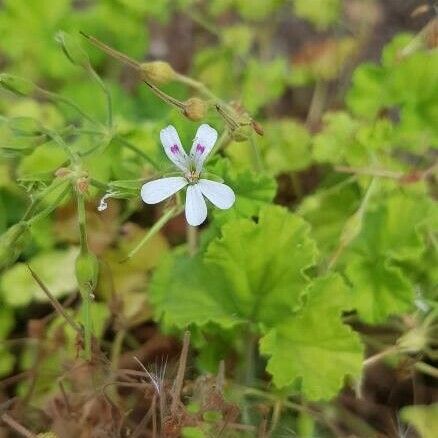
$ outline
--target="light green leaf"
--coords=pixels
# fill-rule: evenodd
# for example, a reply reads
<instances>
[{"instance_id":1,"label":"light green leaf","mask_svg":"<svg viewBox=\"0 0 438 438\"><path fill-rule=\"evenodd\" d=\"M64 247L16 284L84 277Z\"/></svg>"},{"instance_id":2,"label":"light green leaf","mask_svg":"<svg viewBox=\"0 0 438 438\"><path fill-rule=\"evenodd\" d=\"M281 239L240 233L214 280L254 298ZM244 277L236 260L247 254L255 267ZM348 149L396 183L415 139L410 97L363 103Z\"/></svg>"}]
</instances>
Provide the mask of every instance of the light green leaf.
<instances>
[{"instance_id":1,"label":"light green leaf","mask_svg":"<svg viewBox=\"0 0 438 438\"><path fill-rule=\"evenodd\" d=\"M345 223L355 212L359 206L360 196L360 192L356 184L340 185L344 183L339 183L331 188L319 190L314 195L310 195L304 198L298 209L298 213L304 217L312 226L312 234L315 238L321 252L327 255L336 249L339 244L339 239Z\"/></svg>"},{"instance_id":2,"label":"light green leaf","mask_svg":"<svg viewBox=\"0 0 438 438\"><path fill-rule=\"evenodd\" d=\"M355 256L351 255L348 259L346 271L347 278L351 282L354 295L354 306L363 320L369 323L376 323L383 322L391 315L400 314L406 312L412 308L414 296L413 291L413 286L403 274L400 268L393 266L387 261L381 258Z\"/></svg>"},{"instance_id":3,"label":"light green leaf","mask_svg":"<svg viewBox=\"0 0 438 438\"><path fill-rule=\"evenodd\" d=\"M184 328L193 323L201 326L213 321L224 327L231 327L242 321L236 311L231 290L224 290L221 286L221 280L204 265L200 256L189 258L184 254L165 257L153 277L150 289L150 298L153 305L156 317L160 319L165 327L173 327Z\"/></svg>"},{"instance_id":4,"label":"light green leaf","mask_svg":"<svg viewBox=\"0 0 438 438\"><path fill-rule=\"evenodd\" d=\"M76 289L76 281L74 273L75 259L78 253L77 247L66 250L49 251L38 255L29 261L29 264L54 296L58 298ZM0 293L4 301L13 307L24 306L28 304L34 299L40 301L47 301L47 297L33 278L30 273L27 267L24 263L18 263L3 273L0 279Z\"/></svg>"},{"instance_id":5,"label":"light green leaf","mask_svg":"<svg viewBox=\"0 0 438 438\"><path fill-rule=\"evenodd\" d=\"M438 403L428 405L417 405L404 407L401 412L401 418L413 425L420 434L421 438L436 438L438 435Z\"/></svg>"},{"instance_id":6,"label":"light green leaf","mask_svg":"<svg viewBox=\"0 0 438 438\"><path fill-rule=\"evenodd\" d=\"M14 366L15 362L15 355L14 355L5 349L1 346L0 347L0 377L7 376L12 370Z\"/></svg>"},{"instance_id":7,"label":"light green leaf","mask_svg":"<svg viewBox=\"0 0 438 438\"><path fill-rule=\"evenodd\" d=\"M346 112L329 112L325 114L323 121L324 123L324 128L322 132L318 134L314 137L313 154L315 159L320 162L328 162L338 164L344 160L349 148L354 144L354 137L360 125L358 121L354 119Z\"/></svg>"},{"instance_id":8,"label":"light green leaf","mask_svg":"<svg viewBox=\"0 0 438 438\"><path fill-rule=\"evenodd\" d=\"M373 258L381 256L399 260L418 259L424 251L425 247L421 233L421 229L433 219L432 208L432 203L427 197L406 190L394 193L388 198L383 198L376 209L366 214L361 234L355 243L354 249L361 253L367 253Z\"/></svg>"},{"instance_id":9,"label":"light green leaf","mask_svg":"<svg viewBox=\"0 0 438 438\"><path fill-rule=\"evenodd\" d=\"M161 265L155 275L150 290L151 298L157 313L167 325L186 326L190 324L205 325L210 321L228 327L239 322L250 322L256 324L271 325L289 314L293 309L301 304L300 297L308 280L303 271L315 263L316 253L315 245L309 236L309 225L299 217L280 207L269 206L262 209L257 223L247 219L234 219L222 227L222 237L214 239L208 247L204 259L200 256L190 259L184 256L174 257Z\"/></svg>"},{"instance_id":10,"label":"light green leaf","mask_svg":"<svg viewBox=\"0 0 438 438\"><path fill-rule=\"evenodd\" d=\"M264 131L264 135L259 142L264 159L269 171L275 175L281 173L295 171L304 169L310 164L311 158L310 147L311 137L304 125L292 120L286 119L272 122L263 125Z\"/></svg>"},{"instance_id":11,"label":"light green leaf","mask_svg":"<svg viewBox=\"0 0 438 438\"><path fill-rule=\"evenodd\" d=\"M32 154L23 158L17 170L18 177L21 179L27 179L36 180L40 178L45 178L49 175L52 176L55 171L68 159L66 153L60 146L50 143L38 147Z\"/></svg>"},{"instance_id":12,"label":"light green leaf","mask_svg":"<svg viewBox=\"0 0 438 438\"><path fill-rule=\"evenodd\" d=\"M344 379L347 375L358 377L361 371L363 358L363 347L357 334L341 322L341 312L351 308L351 303L349 291L339 275L331 275L315 280L307 289L307 301L302 309L296 315L291 316L271 330L261 341L261 353L270 356L267 367L268 372L272 374L274 383L277 387L284 387L292 384L295 380L300 378L303 395L310 400L329 399L336 395L343 385Z\"/></svg>"},{"instance_id":13,"label":"light green leaf","mask_svg":"<svg viewBox=\"0 0 438 438\"><path fill-rule=\"evenodd\" d=\"M325 29L336 22L340 19L340 14L342 9L341 0L314 0L310 2L307 0L294 0L294 9L297 16L308 20L314 24L319 29Z\"/></svg>"},{"instance_id":14,"label":"light green leaf","mask_svg":"<svg viewBox=\"0 0 438 438\"><path fill-rule=\"evenodd\" d=\"M242 100L246 109L251 112L255 112L262 107L278 98L283 92L286 86L287 68L285 60L280 57L269 63L262 63L252 58L248 63L245 69L246 76L242 88Z\"/></svg>"},{"instance_id":15,"label":"light green leaf","mask_svg":"<svg viewBox=\"0 0 438 438\"><path fill-rule=\"evenodd\" d=\"M3 305L5 304L0 304L0 340L5 339L8 334L12 329L15 323L14 319L14 315L11 309Z\"/></svg>"}]
</instances>

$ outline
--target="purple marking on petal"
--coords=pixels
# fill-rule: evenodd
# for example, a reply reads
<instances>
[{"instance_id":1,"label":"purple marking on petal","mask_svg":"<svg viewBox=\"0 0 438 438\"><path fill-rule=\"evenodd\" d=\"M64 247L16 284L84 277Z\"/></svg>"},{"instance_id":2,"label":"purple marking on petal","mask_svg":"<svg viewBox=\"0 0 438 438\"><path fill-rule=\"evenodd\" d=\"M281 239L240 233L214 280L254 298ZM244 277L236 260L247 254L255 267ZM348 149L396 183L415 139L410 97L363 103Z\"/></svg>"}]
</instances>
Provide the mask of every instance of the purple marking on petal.
<instances>
[{"instance_id":1,"label":"purple marking on petal","mask_svg":"<svg viewBox=\"0 0 438 438\"><path fill-rule=\"evenodd\" d=\"M170 151L175 155L179 153L179 149L178 145L174 144L175 145L171 146Z\"/></svg>"},{"instance_id":2,"label":"purple marking on petal","mask_svg":"<svg viewBox=\"0 0 438 438\"><path fill-rule=\"evenodd\" d=\"M205 151L205 146L202 145L198 143L196 149L197 152L201 154Z\"/></svg>"}]
</instances>

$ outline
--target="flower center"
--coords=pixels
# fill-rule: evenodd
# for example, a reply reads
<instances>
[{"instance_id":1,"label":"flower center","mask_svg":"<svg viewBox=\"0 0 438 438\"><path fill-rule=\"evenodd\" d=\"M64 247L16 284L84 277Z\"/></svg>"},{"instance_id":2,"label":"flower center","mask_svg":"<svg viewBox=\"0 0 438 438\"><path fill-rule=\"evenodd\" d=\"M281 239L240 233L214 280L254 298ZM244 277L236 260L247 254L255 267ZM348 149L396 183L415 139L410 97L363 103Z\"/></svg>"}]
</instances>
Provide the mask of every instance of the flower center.
<instances>
[{"instance_id":1,"label":"flower center","mask_svg":"<svg viewBox=\"0 0 438 438\"><path fill-rule=\"evenodd\" d=\"M185 173L185 177L189 182L190 183L195 183L199 181L200 175L195 169L190 169Z\"/></svg>"}]
</instances>

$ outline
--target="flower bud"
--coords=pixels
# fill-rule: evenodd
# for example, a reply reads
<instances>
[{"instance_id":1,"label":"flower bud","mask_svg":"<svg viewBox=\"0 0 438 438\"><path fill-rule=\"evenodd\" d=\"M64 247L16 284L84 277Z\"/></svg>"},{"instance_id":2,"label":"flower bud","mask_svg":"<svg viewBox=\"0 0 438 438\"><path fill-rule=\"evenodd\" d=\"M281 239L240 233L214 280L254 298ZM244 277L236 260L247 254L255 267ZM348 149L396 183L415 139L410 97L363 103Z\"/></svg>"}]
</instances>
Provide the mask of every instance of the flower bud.
<instances>
[{"instance_id":1,"label":"flower bud","mask_svg":"<svg viewBox=\"0 0 438 438\"><path fill-rule=\"evenodd\" d=\"M84 194L88 191L89 185L89 181L88 177L81 177L77 179L75 183L75 187L78 193Z\"/></svg>"},{"instance_id":2,"label":"flower bud","mask_svg":"<svg viewBox=\"0 0 438 438\"><path fill-rule=\"evenodd\" d=\"M184 115L189 119L193 121L197 121L201 120L205 117L207 109L207 105L205 101L196 97L193 97L188 99L188 100L184 102Z\"/></svg>"},{"instance_id":3,"label":"flower bud","mask_svg":"<svg viewBox=\"0 0 438 438\"><path fill-rule=\"evenodd\" d=\"M30 238L30 234L27 222L19 222L11 227L4 233L0 237L0 269L4 269L14 263L20 255L26 244Z\"/></svg>"},{"instance_id":4,"label":"flower bud","mask_svg":"<svg viewBox=\"0 0 438 438\"><path fill-rule=\"evenodd\" d=\"M50 432L42 432L37 434L37 438L59 438L58 435L53 432L49 431Z\"/></svg>"},{"instance_id":5,"label":"flower bud","mask_svg":"<svg viewBox=\"0 0 438 438\"><path fill-rule=\"evenodd\" d=\"M69 177L73 174L73 172L70 168L62 167L55 171L55 175L56 177L61 179Z\"/></svg>"},{"instance_id":6,"label":"flower bud","mask_svg":"<svg viewBox=\"0 0 438 438\"><path fill-rule=\"evenodd\" d=\"M75 266L76 278L81 292L84 291L89 294L93 292L97 284L99 268L99 263L97 258L94 254L87 251L81 251L76 259Z\"/></svg>"},{"instance_id":7,"label":"flower bud","mask_svg":"<svg viewBox=\"0 0 438 438\"><path fill-rule=\"evenodd\" d=\"M86 52L82 48L76 39L67 33L61 31L56 34L55 39L61 46L64 53L71 62L75 65L81 66L86 69L90 67L90 63L89 58Z\"/></svg>"},{"instance_id":8,"label":"flower bud","mask_svg":"<svg viewBox=\"0 0 438 438\"><path fill-rule=\"evenodd\" d=\"M163 84L167 83L172 80L175 76L175 72L168 62L160 61L152 61L154 62L141 63L140 67L142 78L151 82L155 84Z\"/></svg>"},{"instance_id":9,"label":"flower bud","mask_svg":"<svg viewBox=\"0 0 438 438\"><path fill-rule=\"evenodd\" d=\"M13 75L4 73L0 74L0 86L16 94L23 96L28 96L32 94L37 90L37 86L32 82L18 76Z\"/></svg>"}]
</instances>

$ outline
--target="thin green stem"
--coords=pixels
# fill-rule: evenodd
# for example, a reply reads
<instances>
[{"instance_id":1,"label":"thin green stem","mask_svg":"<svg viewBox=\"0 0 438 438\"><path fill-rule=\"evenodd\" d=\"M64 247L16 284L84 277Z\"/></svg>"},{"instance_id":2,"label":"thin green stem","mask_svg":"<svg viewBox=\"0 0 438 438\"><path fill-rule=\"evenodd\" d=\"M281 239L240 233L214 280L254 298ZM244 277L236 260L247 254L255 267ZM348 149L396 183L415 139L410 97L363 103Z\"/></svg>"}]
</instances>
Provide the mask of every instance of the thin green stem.
<instances>
[{"instance_id":1,"label":"thin green stem","mask_svg":"<svg viewBox=\"0 0 438 438\"><path fill-rule=\"evenodd\" d=\"M45 97L53 101L62 103L70 107L74 110L85 119L89 121L90 123L95 124L100 124L86 113L75 103L71 100L65 97L49 91L38 87L38 93L43 97Z\"/></svg>"},{"instance_id":2,"label":"thin green stem","mask_svg":"<svg viewBox=\"0 0 438 438\"><path fill-rule=\"evenodd\" d=\"M251 134L249 137L249 142L250 142L253 159L253 164L255 172L259 172L263 171L263 164L260 152L257 144L254 138L254 136L251 132Z\"/></svg>"},{"instance_id":3,"label":"thin green stem","mask_svg":"<svg viewBox=\"0 0 438 438\"><path fill-rule=\"evenodd\" d=\"M92 354L92 333L91 310L91 299L90 292L85 285L81 284L79 286L82 299L82 317L84 329L84 342L85 356L87 360L91 360ZM81 254L85 254L89 252L86 228L86 216L84 195L76 190L77 205L77 209L79 228L80 240Z\"/></svg>"},{"instance_id":4,"label":"thin green stem","mask_svg":"<svg viewBox=\"0 0 438 438\"><path fill-rule=\"evenodd\" d=\"M27 222L29 226L37 222L43 218L46 217L54 211L59 205L63 200L66 195L70 192L71 188L68 184L64 189L58 196L53 203L28 220Z\"/></svg>"},{"instance_id":5,"label":"thin green stem","mask_svg":"<svg viewBox=\"0 0 438 438\"><path fill-rule=\"evenodd\" d=\"M117 134L114 138L115 140L120 142L123 146L131 150L143 158L147 161L156 169L158 168L158 164L147 154L138 148L130 142L121 136Z\"/></svg>"},{"instance_id":6,"label":"thin green stem","mask_svg":"<svg viewBox=\"0 0 438 438\"><path fill-rule=\"evenodd\" d=\"M66 181L64 181L60 179L55 179L52 183L37 195L35 197L26 211L23 216L22 221L26 221L33 213L43 199L63 184Z\"/></svg>"},{"instance_id":7,"label":"thin green stem","mask_svg":"<svg viewBox=\"0 0 438 438\"><path fill-rule=\"evenodd\" d=\"M149 230L142 239L128 254L126 258L121 261L125 262L132 258L150 239L152 237L159 231L160 231L167 222L174 217L179 214L183 208L175 206L170 209L166 212L161 217Z\"/></svg>"},{"instance_id":8,"label":"thin green stem","mask_svg":"<svg viewBox=\"0 0 438 438\"><path fill-rule=\"evenodd\" d=\"M102 90L105 95L107 102L107 124L110 129L112 128L113 124L113 114L112 99L111 94L106 84L105 83L91 66L87 69L88 72L91 76L98 84Z\"/></svg>"},{"instance_id":9,"label":"thin green stem","mask_svg":"<svg viewBox=\"0 0 438 438\"><path fill-rule=\"evenodd\" d=\"M192 258L196 253L197 251L198 239L198 232L197 227L192 226L188 224L187 225L186 230L188 249L189 254Z\"/></svg>"}]
</instances>

